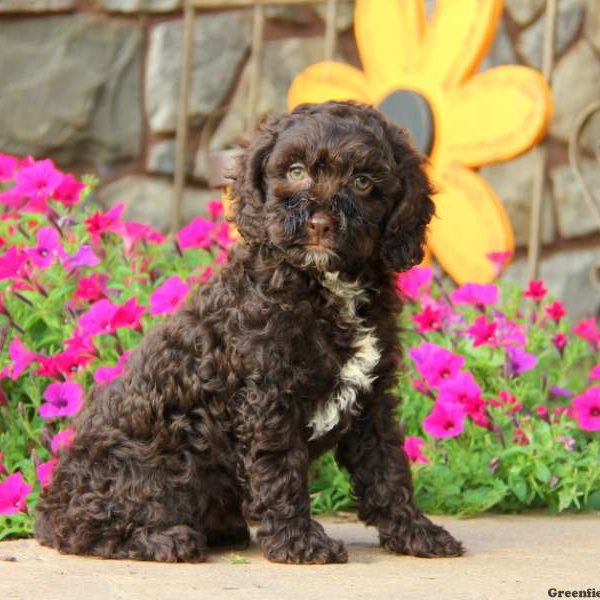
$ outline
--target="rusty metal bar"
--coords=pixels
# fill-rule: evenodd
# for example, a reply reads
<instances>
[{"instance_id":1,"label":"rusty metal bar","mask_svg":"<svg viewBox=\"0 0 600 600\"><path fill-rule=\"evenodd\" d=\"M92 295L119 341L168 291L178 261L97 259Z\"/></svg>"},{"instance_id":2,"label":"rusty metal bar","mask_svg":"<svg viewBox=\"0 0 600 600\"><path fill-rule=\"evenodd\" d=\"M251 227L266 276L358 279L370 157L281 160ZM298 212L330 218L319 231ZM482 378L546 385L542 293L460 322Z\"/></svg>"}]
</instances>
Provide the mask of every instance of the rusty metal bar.
<instances>
[{"instance_id":1,"label":"rusty metal bar","mask_svg":"<svg viewBox=\"0 0 600 600\"><path fill-rule=\"evenodd\" d=\"M336 25L337 17L337 0L327 0L326 25L324 42L325 52L325 60L330 61L334 60L336 50L337 34L337 29Z\"/></svg>"},{"instance_id":2,"label":"rusty metal bar","mask_svg":"<svg viewBox=\"0 0 600 600\"><path fill-rule=\"evenodd\" d=\"M532 197L532 205L530 219L530 231L528 253L528 271L529 279L534 279L538 277L539 269L539 261L541 242L541 226L546 175L547 145L543 141L539 146L539 151L534 169ZM557 10L557 0L546 0L546 6L545 27L542 66L542 73L549 85L551 85L552 74L554 63L554 41Z\"/></svg>"},{"instance_id":3,"label":"rusty metal bar","mask_svg":"<svg viewBox=\"0 0 600 600\"><path fill-rule=\"evenodd\" d=\"M192 75L195 9L191 0L184 0L184 21L183 54L180 79L180 88L177 121L175 169L173 199L171 210L171 231L175 232L180 227L186 171L186 162L188 131L188 118L189 98Z\"/></svg>"}]
</instances>

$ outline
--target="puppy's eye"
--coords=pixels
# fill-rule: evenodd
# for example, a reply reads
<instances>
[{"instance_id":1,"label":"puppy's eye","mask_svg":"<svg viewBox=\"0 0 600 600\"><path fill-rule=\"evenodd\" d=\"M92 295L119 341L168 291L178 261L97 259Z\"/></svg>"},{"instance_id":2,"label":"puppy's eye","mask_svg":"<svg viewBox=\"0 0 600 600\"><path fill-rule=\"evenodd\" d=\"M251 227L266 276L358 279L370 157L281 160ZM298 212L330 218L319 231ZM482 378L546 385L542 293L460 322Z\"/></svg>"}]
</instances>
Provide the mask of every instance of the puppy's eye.
<instances>
[{"instance_id":1,"label":"puppy's eye","mask_svg":"<svg viewBox=\"0 0 600 600\"><path fill-rule=\"evenodd\" d=\"M364 175L358 175L354 177L353 184L356 189L360 192L367 192L372 188L373 184L372 180L368 176Z\"/></svg>"},{"instance_id":2,"label":"puppy's eye","mask_svg":"<svg viewBox=\"0 0 600 600\"><path fill-rule=\"evenodd\" d=\"M288 178L292 181L301 181L306 178L307 174L306 168L303 164L299 163L293 163L289 168L287 172Z\"/></svg>"}]
</instances>

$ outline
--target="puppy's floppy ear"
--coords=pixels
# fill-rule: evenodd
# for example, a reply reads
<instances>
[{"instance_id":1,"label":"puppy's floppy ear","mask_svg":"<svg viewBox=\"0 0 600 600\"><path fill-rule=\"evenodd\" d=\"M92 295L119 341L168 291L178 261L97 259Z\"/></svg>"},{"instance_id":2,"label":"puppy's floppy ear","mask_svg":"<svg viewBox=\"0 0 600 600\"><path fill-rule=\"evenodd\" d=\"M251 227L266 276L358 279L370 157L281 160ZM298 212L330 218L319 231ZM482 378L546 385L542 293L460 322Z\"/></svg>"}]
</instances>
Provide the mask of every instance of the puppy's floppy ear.
<instances>
[{"instance_id":1,"label":"puppy's floppy ear","mask_svg":"<svg viewBox=\"0 0 600 600\"><path fill-rule=\"evenodd\" d=\"M260 126L255 136L239 158L232 174L232 192L233 202L232 219L244 239L248 242L261 240L265 237L263 213L263 209L266 198L266 190L264 168L268 158L276 142L278 134L281 129L282 118L268 117Z\"/></svg>"},{"instance_id":2,"label":"puppy's floppy ear","mask_svg":"<svg viewBox=\"0 0 600 600\"><path fill-rule=\"evenodd\" d=\"M396 271L406 270L420 263L423 259L427 226L434 214L435 208L431 198L434 190L424 171L426 159L413 148L406 132L383 117L383 125L394 156L396 174L399 184L394 206L385 226L381 246L381 257L388 267Z\"/></svg>"}]
</instances>

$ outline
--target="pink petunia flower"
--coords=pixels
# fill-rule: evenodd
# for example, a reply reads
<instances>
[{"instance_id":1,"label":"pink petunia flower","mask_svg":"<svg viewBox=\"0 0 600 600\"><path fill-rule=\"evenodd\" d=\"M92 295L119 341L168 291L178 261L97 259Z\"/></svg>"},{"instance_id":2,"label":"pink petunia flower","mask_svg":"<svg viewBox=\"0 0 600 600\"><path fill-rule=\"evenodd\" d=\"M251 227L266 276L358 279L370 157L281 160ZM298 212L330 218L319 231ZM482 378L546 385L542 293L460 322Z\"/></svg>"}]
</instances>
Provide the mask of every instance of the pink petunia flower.
<instances>
[{"instance_id":1,"label":"pink petunia flower","mask_svg":"<svg viewBox=\"0 0 600 600\"><path fill-rule=\"evenodd\" d=\"M492 305L497 303L498 299L498 289L496 285L490 284L467 283L462 285L452 292L451 297L452 302L456 304L466 304L473 305L482 311L486 305Z\"/></svg>"},{"instance_id":2,"label":"pink petunia flower","mask_svg":"<svg viewBox=\"0 0 600 600\"><path fill-rule=\"evenodd\" d=\"M590 343L593 349L597 349L600 345L600 331L596 320L593 316L589 318L579 321L572 330L575 334Z\"/></svg>"},{"instance_id":3,"label":"pink petunia flower","mask_svg":"<svg viewBox=\"0 0 600 600\"><path fill-rule=\"evenodd\" d=\"M85 277L78 280L77 287L74 292L73 297L76 299L91 302L101 299L107 295L107 286L108 276L104 274L94 273L88 277Z\"/></svg>"},{"instance_id":4,"label":"pink petunia flower","mask_svg":"<svg viewBox=\"0 0 600 600\"><path fill-rule=\"evenodd\" d=\"M42 489L46 489L49 485L51 481L52 474L58 462L58 458L54 457L47 461L39 464L36 468L36 474L39 481Z\"/></svg>"},{"instance_id":5,"label":"pink petunia flower","mask_svg":"<svg viewBox=\"0 0 600 600\"><path fill-rule=\"evenodd\" d=\"M26 251L27 255L32 263L36 266L43 269L47 268L58 259L64 259L66 255L60 241L60 237L57 231L52 227L42 227L36 232L37 245L31 248Z\"/></svg>"},{"instance_id":6,"label":"pink petunia flower","mask_svg":"<svg viewBox=\"0 0 600 600\"><path fill-rule=\"evenodd\" d=\"M545 307L545 311L548 317L550 317L554 322L558 324L567 312L564 306L560 301L556 300Z\"/></svg>"},{"instance_id":7,"label":"pink petunia flower","mask_svg":"<svg viewBox=\"0 0 600 600\"><path fill-rule=\"evenodd\" d=\"M121 376L124 372L126 363L130 355L130 352L124 352L119 358L117 364L111 367L99 367L94 374L94 382L101 384L106 384L111 382Z\"/></svg>"},{"instance_id":8,"label":"pink petunia flower","mask_svg":"<svg viewBox=\"0 0 600 600\"><path fill-rule=\"evenodd\" d=\"M86 187L83 183L79 181L71 174L65 174L63 177L61 182L54 192L54 199L56 200L65 206L71 207L77 204L80 199L81 191Z\"/></svg>"},{"instance_id":9,"label":"pink petunia flower","mask_svg":"<svg viewBox=\"0 0 600 600\"><path fill-rule=\"evenodd\" d=\"M463 411L471 417L478 418L485 412L485 405L481 395L481 389L470 372L461 372L449 380L443 382L439 388L438 401L442 403L456 403L462 406Z\"/></svg>"},{"instance_id":10,"label":"pink petunia flower","mask_svg":"<svg viewBox=\"0 0 600 600\"><path fill-rule=\"evenodd\" d=\"M213 271L212 267L207 267L198 275L193 275L189 276L187 281L191 285L198 285L204 283L209 280L212 275L214 271Z\"/></svg>"},{"instance_id":11,"label":"pink petunia flower","mask_svg":"<svg viewBox=\"0 0 600 600\"><path fill-rule=\"evenodd\" d=\"M484 315L481 315L476 318L474 322L466 331L469 336L473 338L473 346L476 347L483 345L496 346L496 340L495 335L498 324L495 320L488 321Z\"/></svg>"},{"instance_id":12,"label":"pink petunia flower","mask_svg":"<svg viewBox=\"0 0 600 600\"><path fill-rule=\"evenodd\" d=\"M14 246L10 246L8 250L0 257L0 280L9 279L13 280L18 278L22 278L27 272L26 266L27 254L22 250Z\"/></svg>"},{"instance_id":13,"label":"pink petunia flower","mask_svg":"<svg viewBox=\"0 0 600 600\"><path fill-rule=\"evenodd\" d=\"M496 334L496 338L498 345L503 347L514 346L525 346L527 342L527 338L525 334L525 327L510 320L502 313L498 311L494 311L494 317L497 324Z\"/></svg>"},{"instance_id":14,"label":"pink petunia flower","mask_svg":"<svg viewBox=\"0 0 600 600\"><path fill-rule=\"evenodd\" d=\"M415 301L419 299L422 294L430 287L433 276L433 272L431 268L427 267L422 267L416 266L404 272L398 273L396 277L396 289L402 297Z\"/></svg>"},{"instance_id":15,"label":"pink petunia flower","mask_svg":"<svg viewBox=\"0 0 600 600\"><path fill-rule=\"evenodd\" d=\"M84 354L97 355L97 351L94 344L93 335L76 330L69 338L65 339L64 344L66 348L74 352Z\"/></svg>"},{"instance_id":16,"label":"pink petunia flower","mask_svg":"<svg viewBox=\"0 0 600 600\"><path fill-rule=\"evenodd\" d=\"M546 405L540 405L534 408L534 410L537 415L544 419L548 418L549 413L548 409Z\"/></svg>"},{"instance_id":17,"label":"pink petunia flower","mask_svg":"<svg viewBox=\"0 0 600 600\"><path fill-rule=\"evenodd\" d=\"M513 252L509 250L508 251L490 252L486 254L486 258L491 262L494 267L497 276L499 276L512 258Z\"/></svg>"},{"instance_id":18,"label":"pink petunia flower","mask_svg":"<svg viewBox=\"0 0 600 600\"><path fill-rule=\"evenodd\" d=\"M506 365L508 376L511 377L517 376L536 367L537 361L536 356L527 352L520 347L512 346L506 347Z\"/></svg>"},{"instance_id":19,"label":"pink petunia flower","mask_svg":"<svg viewBox=\"0 0 600 600\"><path fill-rule=\"evenodd\" d=\"M17 158L0 152L0 183L12 181L19 166L19 161Z\"/></svg>"},{"instance_id":20,"label":"pink petunia flower","mask_svg":"<svg viewBox=\"0 0 600 600\"><path fill-rule=\"evenodd\" d=\"M521 428L517 427L513 432L513 442L518 445L522 446L529 445L530 441L528 437Z\"/></svg>"},{"instance_id":21,"label":"pink petunia flower","mask_svg":"<svg viewBox=\"0 0 600 600\"><path fill-rule=\"evenodd\" d=\"M2 482L0 482L0 515L9 515L16 514L22 511L26 510L26 498L32 492L33 488L26 483L21 473L17 472L9 476Z\"/></svg>"},{"instance_id":22,"label":"pink petunia flower","mask_svg":"<svg viewBox=\"0 0 600 600\"><path fill-rule=\"evenodd\" d=\"M189 286L176 274L168 279L152 293L150 297L151 311L151 315L171 313L178 309L183 303L190 290Z\"/></svg>"},{"instance_id":23,"label":"pink petunia flower","mask_svg":"<svg viewBox=\"0 0 600 600\"><path fill-rule=\"evenodd\" d=\"M72 445L74 438L75 434L75 430L69 427L59 432L52 437L50 444L52 453L56 454L60 451L68 448Z\"/></svg>"},{"instance_id":24,"label":"pink petunia flower","mask_svg":"<svg viewBox=\"0 0 600 600\"><path fill-rule=\"evenodd\" d=\"M563 333L558 333L552 338L552 342L554 346L558 351L561 356L562 356L566 347L568 343L568 336Z\"/></svg>"},{"instance_id":25,"label":"pink petunia flower","mask_svg":"<svg viewBox=\"0 0 600 600\"><path fill-rule=\"evenodd\" d=\"M48 377L70 379L75 376L83 369L88 366L94 357L93 353L67 348L67 349L54 355L40 359L41 366L36 372L37 375Z\"/></svg>"},{"instance_id":26,"label":"pink petunia flower","mask_svg":"<svg viewBox=\"0 0 600 600\"><path fill-rule=\"evenodd\" d=\"M79 321L79 328L84 335L111 334L115 331L113 320L119 308L119 306L106 299L101 299L96 302L89 308L87 312L80 316Z\"/></svg>"},{"instance_id":27,"label":"pink petunia flower","mask_svg":"<svg viewBox=\"0 0 600 600\"><path fill-rule=\"evenodd\" d=\"M464 357L457 355L442 347L432 343L424 342L418 346L410 349L408 353L410 357L413 361L417 370L420 374L431 387L437 387L444 381L452 378L456 376L462 368L464 364Z\"/></svg>"},{"instance_id":28,"label":"pink petunia flower","mask_svg":"<svg viewBox=\"0 0 600 600\"><path fill-rule=\"evenodd\" d=\"M417 436L407 436L404 441L403 448L410 461L417 464L424 464L429 463L429 461L422 452L425 441Z\"/></svg>"},{"instance_id":29,"label":"pink petunia flower","mask_svg":"<svg viewBox=\"0 0 600 600\"><path fill-rule=\"evenodd\" d=\"M15 337L11 342L8 349L8 353L9 357L12 361L9 371L10 379L17 380L22 373L33 363L39 361L42 356L38 353L29 351L22 343L19 338Z\"/></svg>"},{"instance_id":30,"label":"pink petunia flower","mask_svg":"<svg viewBox=\"0 0 600 600\"><path fill-rule=\"evenodd\" d=\"M100 263L100 258L96 255L91 246L87 244L82 244L75 254L65 257L64 265L67 269L72 270L80 267L95 266Z\"/></svg>"},{"instance_id":31,"label":"pink petunia flower","mask_svg":"<svg viewBox=\"0 0 600 600\"><path fill-rule=\"evenodd\" d=\"M545 287L543 280L530 280L527 289L524 293L524 297L531 298L535 303L540 303L546 295L548 291Z\"/></svg>"},{"instance_id":32,"label":"pink petunia flower","mask_svg":"<svg viewBox=\"0 0 600 600\"><path fill-rule=\"evenodd\" d=\"M111 320L111 325L114 330L121 328L127 328L139 330L141 329L141 319L146 311L146 307L137 303L137 298L131 298L122 305L118 307Z\"/></svg>"},{"instance_id":33,"label":"pink petunia flower","mask_svg":"<svg viewBox=\"0 0 600 600\"><path fill-rule=\"evenodd\" d=\"M149 225L132 221L123 221L116 232L122 235L126 252L130 252L139 241L147 242L160 244L164 242L166 238L162 233L154 229Z\"/></svg>"},{"instance_id":34,"label":"pink petunia flower","mask_svg":"<svg viewBox=\"0 0 600 600\"><path fill-rule=\"evenodd\" d=\"M25 166L18 171L15 178L16 188L22 196L29 198L27 206L27 210L39 211L44 212L46 209L46 203L54 194L59 187L63 179L64 175L55 167L53 161L48 159L33 162L33 164Z\"/></svg>"},{"instance_id":35,"label":"pink petunia flower","mask_svg":"<svg viewBox=\"0 0 600 600\"><path fill-rule=\"evenodd\" d=\"M225 249L234 244L236 240L231 234L231 228L228 222L222 222L214 231L214 237L217 242L221 247Z\"/></svg>"},{"instance_id":36,"label":"pink petunia flower","mask_svg":"<svg viewBox=\"0 0 600 600\"><path fill-rule=\"evenodd\" d=\"M600 431L600 386L593 386L577 397L573 399L572 404L576 421L581 429L589 431Z\"/></svg>"},{"instance_id":37,"label":"pink petunia flower","mask_svg":"<svg viewBox=\"0 0 600 600\"><path fill-rule=\"evenodd\" d=\"M194 219L187 225L182 228L177 234L177 241L181 250L189 248L209 248L212 244L212 239L211 235L215 224L211 221L199 216Z\"/></svg>"},{"instance_id":38,"label":"pink petunia flower","mask_svg":"<svg viewBox=\"0 0 600 600\"><path fill-rule=\"evenodd\" d=\"M437 401L434 405L432 411L423 421L423 429L431 436L437 438L442 438L455 437L459 435L463 432L466 415L461 405L454 403L444 403Z\"/></svg>"},{"instance_id":39,"label":"pink petunia flower","mask_svg":"<svg viewBox=\"0 0 600 600\"><path fill-rule=\"evenodd\" d=\"M427 333L442 329L441 316L441 311L428 305L421 312L415 313L412 317L413 322L417 325L417 331L420 333Z\"/></svg>"},{"instance_id":40,"label":"pink petunia flower","mask_svg":"<svg viewBox=\"0 0 600 600\"><path fill-rule=\"evenodd\" d=\"M213 221L217 221L223 213L224 211L223 203L218 200L214 200L208 202L207 206L210 216Z\"/></svg>"},{"instance_id":41,"label":"pink petunia flower","mask_svg":"<svg viewBox=\"0 0 600 600\"><path fill-rule=\"evenodd\" d=\"M122 223L121 216L125 208L124 203L119 203L105 212L95 212L92 216L85 220L86 229L92 238L92 241L96 244L100 243L101 236L109 232L120 233Z\"/></svg>"},{"instance_id":42,"label":"pink petunia flower","mask_svg":"<svg viewBox=\"0 0 600 600\"><path fill-rule=\"evenodd\" d=\"M593 380L600 380L600 364L598 364L591 369L589 375L588 374L588 379Z\"/></svg>"},{"instance_id":43,"label":"pink petunia flower","mask_svg":"<svg viewBox=\"0 0 600 600\"><path fill-rule=\"evenodd\" d=\"M78 413L81 409L83 405L83 390L79 384L71 381L65 382L56 382L49 384L44 392L43 397L46 402L41 405L39 409L40 416L44 419L49 419L57 417L72 416Z\"/></svg>"}]
</instances>

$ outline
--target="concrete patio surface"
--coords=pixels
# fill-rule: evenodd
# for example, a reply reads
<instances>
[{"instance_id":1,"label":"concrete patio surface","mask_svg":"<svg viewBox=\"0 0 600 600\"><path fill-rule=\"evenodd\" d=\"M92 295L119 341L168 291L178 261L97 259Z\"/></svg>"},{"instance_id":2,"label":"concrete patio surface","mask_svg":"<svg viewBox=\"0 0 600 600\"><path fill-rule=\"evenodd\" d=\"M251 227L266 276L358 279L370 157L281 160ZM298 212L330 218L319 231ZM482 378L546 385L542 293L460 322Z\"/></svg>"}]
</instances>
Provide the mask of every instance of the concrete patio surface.
<instances>
[{"instance_id":1,"label":"concrete patio surface","mask_svg":"<svg viewBox=\"0 0 600 600\"><path fill-rule=\"evenodd\" d=\"M345 541L349 551L349 562L343 565L295 566L272 564L264 559L255 543L246 551L212 552L208 562L196 565L144 563L128 561L110 561L61 555L50 549L41 547L33 540L0 542L0 600L175 600L202 599L287 600L409 599L432 600L541 599L550 597L547 590L583 590L593 587L600 598L600 514L556 516L542 515L508 516L488 516L466 520L451 518L435 518L466 544L468 552L463 558L430 560L390 555L378 548L376 532L347 517L321 519L330 535Z\"/></svg>"}]
</instances>

